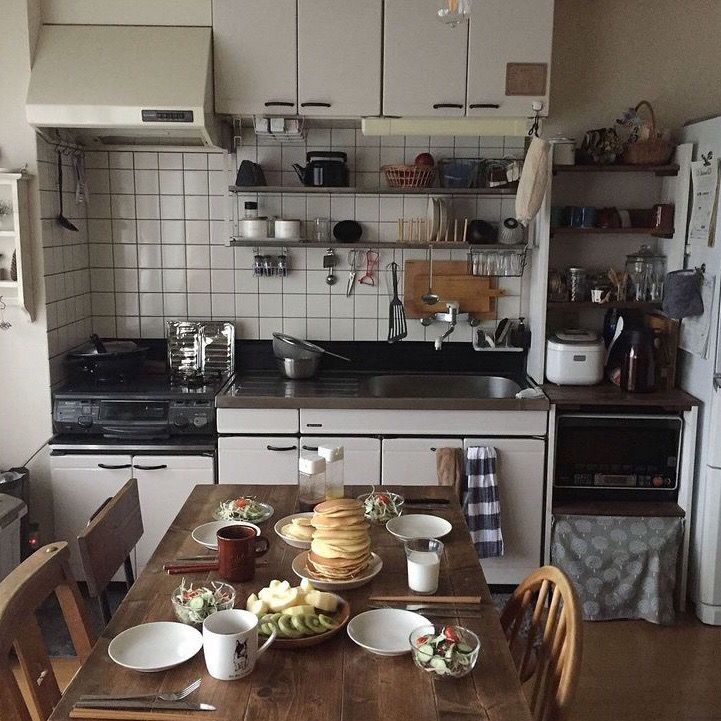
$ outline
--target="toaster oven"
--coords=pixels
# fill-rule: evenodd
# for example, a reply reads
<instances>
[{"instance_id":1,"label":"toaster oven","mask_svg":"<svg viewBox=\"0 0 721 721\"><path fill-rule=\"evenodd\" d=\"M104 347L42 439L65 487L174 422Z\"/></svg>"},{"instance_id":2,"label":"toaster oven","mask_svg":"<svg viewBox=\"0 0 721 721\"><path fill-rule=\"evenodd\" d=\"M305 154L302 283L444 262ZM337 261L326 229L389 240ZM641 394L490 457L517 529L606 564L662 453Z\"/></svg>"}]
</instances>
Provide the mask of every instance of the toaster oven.
<instances>
[{"instance_id":1,"label":"toaster oven","mask_svg":"<svg viewBox=\"0 0 721 721\"><path fill-rule=\"evenodd\" d=\"M659 501L676 501L678 497L678 481L683 423L681 416L665 415L645 415L569 413L558 415L556 425L556 450L554 484L554 499L560 501L600 500Z\"/></svg>"}]
</instances>

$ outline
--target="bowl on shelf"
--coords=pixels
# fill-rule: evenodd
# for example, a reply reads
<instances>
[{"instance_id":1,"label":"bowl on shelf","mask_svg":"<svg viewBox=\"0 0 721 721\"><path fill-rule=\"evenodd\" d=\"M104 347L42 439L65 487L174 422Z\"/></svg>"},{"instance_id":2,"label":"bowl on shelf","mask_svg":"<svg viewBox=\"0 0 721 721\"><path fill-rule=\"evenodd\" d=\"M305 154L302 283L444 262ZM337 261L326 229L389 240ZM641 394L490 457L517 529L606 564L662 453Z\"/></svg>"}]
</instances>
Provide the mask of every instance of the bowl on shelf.
<instances>
[{"instance_id":1,"label":"bowl on shelf","mask_svg":"<svg viewBox=\"0 0 721 721\"><path fill-rule=\"evenodd\" d=\"M357 222L353 220L344 220L335 224L333 228L333 235L338 242L345 243L354 243L359 241L362 236L363 230L361 225Z\"/></svg>"}]
</instances>

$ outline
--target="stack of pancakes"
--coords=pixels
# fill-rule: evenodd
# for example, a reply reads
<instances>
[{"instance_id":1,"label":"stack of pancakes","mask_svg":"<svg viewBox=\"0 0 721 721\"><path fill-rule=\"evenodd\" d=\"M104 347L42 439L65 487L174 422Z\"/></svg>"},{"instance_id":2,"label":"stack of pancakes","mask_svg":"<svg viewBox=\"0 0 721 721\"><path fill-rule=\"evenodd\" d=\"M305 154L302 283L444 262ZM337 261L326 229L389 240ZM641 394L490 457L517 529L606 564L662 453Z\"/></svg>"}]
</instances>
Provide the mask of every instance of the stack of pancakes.
<instances>
[{"instance_id":1,"label":"stack of pancakes","mask_svg":"<svg viewBox=\"0 0 721 721\"><path fill-rule=\"evenodd\" d=\"M313 538L308 558L308 565L311 570L328 579L341 581L351 579L359 575L367 567L371 557L370 546L370 524L365 520L362 502L353 499L343 498L322 502L315 507L311 523L313 527Z\"/></svg>"}]
</instances>

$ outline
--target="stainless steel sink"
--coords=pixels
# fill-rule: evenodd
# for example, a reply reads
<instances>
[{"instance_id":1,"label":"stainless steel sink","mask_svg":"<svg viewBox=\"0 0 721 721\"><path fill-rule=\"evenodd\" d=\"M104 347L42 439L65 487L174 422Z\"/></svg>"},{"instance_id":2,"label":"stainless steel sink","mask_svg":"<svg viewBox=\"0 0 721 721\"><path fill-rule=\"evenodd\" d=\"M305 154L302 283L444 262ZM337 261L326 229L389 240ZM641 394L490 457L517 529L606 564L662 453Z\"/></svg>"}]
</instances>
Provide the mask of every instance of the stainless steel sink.
<instances>
[{"instance_id":1,"label":"stainless steel sink","mask_svg":"<svg viewBox=\"0 0 721 721\"><path fill-rule=\"evenodd\" d=\"M385 375L371 376L367 381L368 392L373 398L470 398L497 399L512 398L523 388L516 381L502 376L478 375L417 374L419 375Z\"/></svg>"}]
</instances>

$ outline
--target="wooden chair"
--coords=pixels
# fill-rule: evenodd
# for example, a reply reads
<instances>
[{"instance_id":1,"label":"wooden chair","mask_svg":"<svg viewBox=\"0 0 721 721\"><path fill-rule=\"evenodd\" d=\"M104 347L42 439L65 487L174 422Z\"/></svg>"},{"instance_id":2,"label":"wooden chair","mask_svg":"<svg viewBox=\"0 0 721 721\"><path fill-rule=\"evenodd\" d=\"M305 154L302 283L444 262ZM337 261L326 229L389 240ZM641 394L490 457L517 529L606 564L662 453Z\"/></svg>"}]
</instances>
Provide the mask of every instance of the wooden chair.
<instances>
[{"instance_id":1,"label":"wooden chair","mask_svg":"<svg viewBox=\"0 0 721 721\"><path fill-rule=\"evenodd\" d=\"M127 587L130 588L134 582L134 577L130 554L143 534L143 527L137 483L136 479L130 479L115 496L109 499L94 513L85 529L78 537L80 555L90 595L98 598L101 611L105 624L109 623L112 615L107 594L107 587L122 565L124 568Z\"/></svg>"},{"instance_id":2,"label":"wooden chair","mask_svg":"<svg viewBox=\"0 0 721 721\"><path fill-rule=\"evenodd\" d=\"M69 552L66 542L57 542L41 548L11 572L0 584L0 718L4 721L32 721L31 712L42 721L48 718L61 696L35 614L36 609L55 591L76 652L82 662L87 659L95 640L89 624L83 600L68 564ZM12 647L16 651L20 664L20 669L28 689L27 704L13 673L10 658Z\"/></svg>"},{"instance_id":3,"label":"wooden chair","mask_svg":"<svg viewBox=\"0 0 721 721\"><path fill-rule=\"evenodd\" d=\"M516 663L519 675L529 698L530 707L535 721L563 721L567 718L578 680L582 653L582 618L575 590L563 572L553 566L545 566L530 574L516 589L501 615L501 623ZM523 639L518 633L530 621L528 635Z\"/></svg>"}]
</instances>

